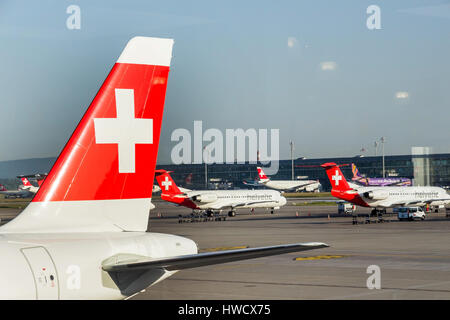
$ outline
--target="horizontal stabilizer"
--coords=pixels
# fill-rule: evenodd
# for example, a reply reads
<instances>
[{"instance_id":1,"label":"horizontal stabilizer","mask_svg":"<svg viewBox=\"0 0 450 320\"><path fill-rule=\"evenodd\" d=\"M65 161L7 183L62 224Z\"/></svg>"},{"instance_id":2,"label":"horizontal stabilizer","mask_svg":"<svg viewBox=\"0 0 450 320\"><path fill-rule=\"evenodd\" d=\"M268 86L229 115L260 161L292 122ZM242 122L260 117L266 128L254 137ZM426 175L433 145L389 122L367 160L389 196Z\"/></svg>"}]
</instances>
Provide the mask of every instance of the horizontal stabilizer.
<instances>
[{"instance_id":1,"label":"horizontal stabilizer","mask_svg":"<svg viewBox=\"0 0 450 320\"><path fill-rule=\"evenodd\" d=\"M159 269L163 268L169 271L179 270L199 267L236 261L256 258L287 253L310 250L328 247L325 243L312 242L310 243L302 243L253 248L202 253L198 254L186 255L172 257L159 259L152 259L148 257L137 256L133 259L129 255L120 260L120 255L111 257L104 262L102 268L108 272L121 272L137 270Z\"/></svg>"}]
</instances>

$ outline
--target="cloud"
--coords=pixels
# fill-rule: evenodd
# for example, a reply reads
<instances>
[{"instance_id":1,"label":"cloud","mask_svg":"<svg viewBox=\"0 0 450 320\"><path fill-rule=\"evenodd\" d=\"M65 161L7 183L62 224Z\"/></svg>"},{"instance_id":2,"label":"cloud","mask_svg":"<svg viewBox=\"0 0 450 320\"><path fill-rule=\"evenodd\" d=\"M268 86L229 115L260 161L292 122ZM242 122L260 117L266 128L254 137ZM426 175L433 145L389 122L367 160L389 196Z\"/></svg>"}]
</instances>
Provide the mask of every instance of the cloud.
<instances>
[{"instance_id":1,"label":"cloud","mask_svg":"<svg viewBox=\"0 0 450 320\"><path fill-rule=\"evenodd\" d=\"M333 61L325 61L320 63L320 67L322 71L332 71L336 69L337 67L337 63Z\"/></svg>"},{"instance_id":2,"label":"cloud","mask_svg":"<svg viewBox=\"0 0 450 320\"><path fill-rule=\"evenodd\" d=\"M405 91L399 91L395 93L395 98L398 99L408 99L409 97L409 93Z\"/></svg>"},{"instance_id":3,"label":"cloud","mask_svg":"<svg viewBox=\"0 0 450 320\"><path fill-rule=\"evenodd\" d=\"M298 45L298 40L294 37L288 37L287 41L287 45L289 48L293 48L297 43Z\"/></svg>"}]
</instances>

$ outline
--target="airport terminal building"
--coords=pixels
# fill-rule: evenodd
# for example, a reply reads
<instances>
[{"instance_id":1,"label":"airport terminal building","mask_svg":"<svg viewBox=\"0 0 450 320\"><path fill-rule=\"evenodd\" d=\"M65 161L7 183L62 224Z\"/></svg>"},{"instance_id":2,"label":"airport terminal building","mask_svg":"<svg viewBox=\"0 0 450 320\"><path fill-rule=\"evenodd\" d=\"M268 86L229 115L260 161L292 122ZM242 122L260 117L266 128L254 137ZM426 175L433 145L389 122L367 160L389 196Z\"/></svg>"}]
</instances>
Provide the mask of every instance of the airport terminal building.
<instances>
[{"instance_id":1,"label":"airport terminal building","mask_svg":"<svg viewBox=\"0 0 450 320\"><path fill-rule=\"evenodd\" d=\"M411 155L397 155L385 156L385 177L404 177L414 179L413 184L417 186L429 185L450 188L450 154L428 154L419 150L413 151ZM294 160L294 178L319 180L322 185L323 191L329 191L331 187L324 169L315 166L328 162L334 162L338 164L349 164L354 163L358 168L360 173L367 177L383 177L382 156L359 156L355 157L307 159L299 158ZM252 181L258 178L256 166L264 166L259 164L244 163L246 164L213 164L207 165L208 189L223 188L248 188L242 181ZM197 189L204 189L206 184L205 177L205 164L182 164L180 165L157 165L157 168L173 171L172 176L176 183L183 187ZM292 161L288 160L280 160L278 174L269 177L274 180L290 180L292 176ZM340 168L348 180L352 179L351 165Z\"/></svg>"},{"instance_id":2,"label":"airport terminal building","mask_svg":"<svg viewBox=\"0 0 450 320\"><path fill-rule=\"evenodd\" d=\"M385 169L387 177L394 176L412 178L414 185L426 186L425 185L450 187L450 153L440 154L428 153L428 148L413 148L411 155L395 155L385 156ZM382 156L377 156L329 158L308 159L300 158L294 160L294 178L319 180L324 191L329 191L331 186L322 167L314 167L327 162L334 162L338 164L348 164L355 163L361 174L367 177L382 177ZM256 167L265 165L252 163L238 164L211 164L207 166L208 188L212 189L221 188L248 188L242 181L253 181L258 178ZM16 188L20 181L15 177L22 174L41 173L48 172L57 158L43 158L0 162L0 183L11 188ZM172 164L166 165L160 164L157 168L173 171L172 176L177 184L186 188L199 189L205 189L205 164L186 164L176 165ZM279 161L279 169L276 175L270 177L275 180L290 180L292 176L290 159ZM347 179L351 180L352 174L350 166L343 166L342 170Z\"/></svg>"}]
</instances>

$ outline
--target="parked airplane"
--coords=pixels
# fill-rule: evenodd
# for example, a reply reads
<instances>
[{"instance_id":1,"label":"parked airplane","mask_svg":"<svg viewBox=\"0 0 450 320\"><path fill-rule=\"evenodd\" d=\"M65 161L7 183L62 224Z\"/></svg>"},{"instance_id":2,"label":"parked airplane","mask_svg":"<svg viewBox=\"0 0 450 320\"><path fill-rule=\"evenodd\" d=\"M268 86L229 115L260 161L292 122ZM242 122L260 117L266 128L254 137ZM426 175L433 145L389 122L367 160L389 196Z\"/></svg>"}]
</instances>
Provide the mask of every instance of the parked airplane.
<instances>
[{"instance_id":1,"label":"parked airplane","mask_svg":"<svg viewBox=\"0 0 450 320\"><path fill-rule=\"evenodd\" d=\"M18 190L7 190L4 186L0 184L0 194L3 194L5 198L29 198L33 196L35 194L26 189L23 189L19 187Z\"/></svg>"},{"instance_id":2,"label":"parked airplane","mask_svg":"<svg viewBox=\"0 0 450 320\"><path fill-rule=\"evenodd\" d=\"M283 191L296 191L294 192L305 191L310 192L318 190L321 186L320 182L316 180L272 180L268 178L261 167L257 167L259 179L256 184L262 185L269 188L278 190ZM251 185L252 184L244 181L244 185L245 184Z\"/></svg>"},{"instance_id":3,"label":"parked airplane","mask_svg":"<svg viewBox=\"0 0 450 320\"><path fill-rule=\"evenodd\" d=\"M15 219L0 227L0 299L119 299L131 296L183 269L278 254L327 247L322 243L303 243L198 254L196 243L189 239L174 235L146 232L151 204L151 185L147 181L153 181L159 142L165 95L172 50L173 40L156 38L134 37L128 43L56 161L44 182L29 205Z\"/></svg>"},{"instance_id":4,"label":"parked airplane","mask_svg":"<svg viewBox=\"0 0 450 320\"><path fill-rule=\"evenodd\" d=\"M399 186L385 187L377 186L352 188L345 178L340 169L340 165L333 163L325 163L320 166L325 169L332 187L331 194L335 197L355 204L360 206L373 208L372 213L385 212L386 208L412 206L422 206L429 205L434 207L438 207L450 203L450 196L443 188L435 187L405 187Z\"/></svg>"},{"instance_id":5,"label":"parked airplane","mask_svg":"<svg viewBox=\"0 0 450 320\"><path fill-rule=\"evenodd\" d=\"M229 210L227 214L231 217L235 216L237 208L271 208L272 215L275 209L278 209L286 204L286 198L281 195L280 192L272 190L205 190L195 191L187 189L183 189L178 187L170 175L170 171L162 170L156 170L156 179L159 185L162 190L161 199L195 210L205 211L211 217L215 212L223 210Z\"/></svg>"},{"instance_id":6,"label":"parked airplane","mask_svg":"<svg viewBox=\"0 0 450 320\"><path fill-rule=\"evenodd\" d=\"M22 180L23 183L22 177L23 178L24 178L36 180L37 183L39 187L41 186L46 177L47 177L48 173L37 173L39 174L24 175L20 175L16 177Z\"/></svg>"},{"instance_id":7,"label":"parked airplane","mask_svg":"<svg viewBox=\"0 0 450 320\"><path fill-rule=\"evenodd\" d=\"M367 178L362 176L359 172L355 164L351 163L353 176L352 179L355 183L365 186L412 186L412 180L408 178L395 177L379 178Z\"/></svg>"},{"instance_id":8,"label":"parked airplane","mask_svg":"<svg viewBox=\"0 0 450 320\"><path fill-rule=\"evenodd\" d=\"M26 177L21 177L21 178L23 184L20 188L20 189L25 190L27 190L33 194L35 194L39 189L39 187L33 186Z\"/></svg>"}]
</instances>

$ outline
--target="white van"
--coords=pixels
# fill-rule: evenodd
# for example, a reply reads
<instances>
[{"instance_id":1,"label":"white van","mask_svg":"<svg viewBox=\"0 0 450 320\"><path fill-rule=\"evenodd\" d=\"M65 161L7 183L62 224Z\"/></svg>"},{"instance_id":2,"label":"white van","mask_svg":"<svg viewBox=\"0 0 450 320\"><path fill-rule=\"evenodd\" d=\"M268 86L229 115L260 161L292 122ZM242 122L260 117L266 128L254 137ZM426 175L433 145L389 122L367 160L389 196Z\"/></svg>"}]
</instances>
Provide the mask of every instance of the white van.
<instances>
[{"instance_id":1,"label":"white van","mask_svg":"<svg viewBox=\"0 0 450 320\"><path fill-rule=\"evenodd\" d=\"M425 215L425 213L421 207L401 207L396 210L398 213L398 218L400 221L407 220L425 220L426 213Z\"/></svg>"},{"instance_id":2,"label":"white van","mask_svg":"<svg viewBox=\"0 0 450 320\"><path fill-rule=\"evenodd\" d=\"M339 201L338 204L338 213L341 214L349 214L353 213L356 209L356 207L355 205L348 202L343 201Z\"/></svg>"}]
</instances>

